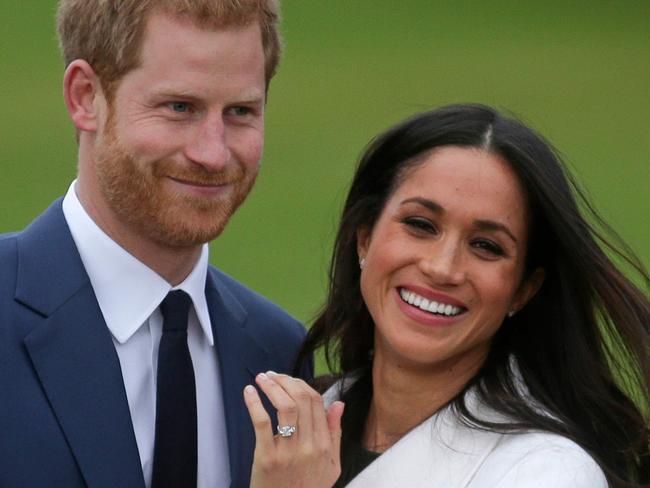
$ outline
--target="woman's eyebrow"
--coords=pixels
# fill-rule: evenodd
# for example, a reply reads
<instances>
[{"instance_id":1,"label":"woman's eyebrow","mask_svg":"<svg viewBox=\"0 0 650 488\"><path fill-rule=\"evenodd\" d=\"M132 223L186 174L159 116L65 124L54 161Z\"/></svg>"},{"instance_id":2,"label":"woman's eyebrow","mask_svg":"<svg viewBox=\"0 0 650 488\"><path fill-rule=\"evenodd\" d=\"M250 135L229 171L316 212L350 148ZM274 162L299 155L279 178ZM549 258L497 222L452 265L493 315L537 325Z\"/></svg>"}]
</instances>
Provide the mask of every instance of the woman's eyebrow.
<instances>
[{"instance_id":1,"label":"woman's eyebrow","mask_svg":"<svg viewBox=\"0 0 650 488\"><path fill-rule=\"evenodd\" d=\"M421 205L435 213L445 213L445 209L439 204L429 199L421 197L412 197L401 201L400 205L411 203L416 203Z\"/></svg>"},{"instance_id":2,"label":"woman's eyebrow","mask_svg":"<svg viewBox=\"0 0 650 488\"><path fill-rule=\"evenodd\" d=\"M499 231L504 233L512 239L516 244L517 239L507 226L501 223L490 220L475 220L474 224L477 229L487 231Z\"/></svg>"}]
</instances>

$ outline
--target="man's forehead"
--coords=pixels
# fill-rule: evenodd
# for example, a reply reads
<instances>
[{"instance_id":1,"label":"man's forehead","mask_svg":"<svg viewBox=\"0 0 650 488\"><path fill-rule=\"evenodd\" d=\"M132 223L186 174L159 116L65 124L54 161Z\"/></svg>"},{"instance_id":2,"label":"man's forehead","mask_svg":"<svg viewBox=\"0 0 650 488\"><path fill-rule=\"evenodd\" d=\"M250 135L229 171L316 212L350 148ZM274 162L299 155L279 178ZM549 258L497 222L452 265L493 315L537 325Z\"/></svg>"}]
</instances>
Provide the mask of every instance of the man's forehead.
<instances>
[{"instance_id":1,"label":"man's forehead","mask_svg":"<svg viewBox=\"0 0 650 488\"><path fill-rule=\"evenodd\" d=\"M216 99L225 103L259 103L264 101L266 92L265 77L265 61L259 26L229 27L220 30L204 29L194 24L181 21L166 14L156 14L151 19L139 55L140 60L137 66L125 75L120 85L146 91L152 98L181 98L206 102Z\"/></svg>"},{"instance_id":2,"label":"man's forehead","mask_svg":"<svg viewBox=\"0 0 650 488\"><path fill-rule=\"evenodd\" d=\"M163 24L167 29L176 30L183 29L202 30L207 32L222 31L235 31L250 28L257 28L261 38L261 26L259 17L256 15L252 15L233 17L222 17L202 15L194 15L188 11L169 8L154 7L146 16L144 22L144 35L146 36L147 31L157 24Z\"/></svg>"},{"instance_id":3,"label":"man's forehead","mask_svg":"<svg viewBox=\"0 0 650 488\"><path fill-rule=\"evenodd\" d=\"M259 24L251 24L244 26L227 26L219 29L203 28L194 23L183 21L165 14L155 14L148 21L140 53L140 66L159 66L168 65L170 69L187 69L201 73L208 73L212 71L219 73L249 71L255 68L263 72L265 60Z\"/></svg>"},{"instance_id":4,"label":"man's forehead","mask_svg":"<svg viewBox=\"0 0 650 488\"><path fill-rule=\"evenodd\" d=\"M227 54L228 48L238 47L241 42L246 42L252 47L259 48L259 53L253 54L261 54L263 59L263 50L261 30L259 23L252 23L244 25L226 25L219 27L205 27L185 18L162 13L153 13L147 20L142 43L142 51L146 50L148 55L153 55L152 50L161 51L162 55L172 59L182 54L187 55L203 55L210 50L214 55Z\"/></svg>"},{"instance_id":5,"label":"man's forehead","mask_svg":"<svg viewBox=\"0 0 650 488\"><path fill-rule=\"evenodd\" d=\"M246 1L226 2L222 0L182 2L175 0L160 1L151 7L148 17L155 13L169 16L198 26L207 29L219 29L231 26L238 27L261 22L259 7L245 6Z\"/></svg>"}]
</instances>

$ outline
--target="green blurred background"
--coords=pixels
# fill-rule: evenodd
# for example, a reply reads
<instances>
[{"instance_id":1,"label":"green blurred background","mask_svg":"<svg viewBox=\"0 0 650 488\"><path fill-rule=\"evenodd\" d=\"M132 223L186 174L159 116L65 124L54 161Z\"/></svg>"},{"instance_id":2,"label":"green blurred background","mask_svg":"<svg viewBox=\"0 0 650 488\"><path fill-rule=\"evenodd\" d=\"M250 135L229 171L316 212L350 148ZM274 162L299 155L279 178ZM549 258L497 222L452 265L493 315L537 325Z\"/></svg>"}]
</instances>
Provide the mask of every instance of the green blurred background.
<instances>
[{"instance_id":1,"label":"green blurred background","mask_svg":"<svg viewBox=\"0 0 650 488\"><path fill-rule=\"evenodd\" d=\"M408 115L438 105L461 101L483 102L510 111L541 131L558 147L603 214L638 253L646 266L650 265L650 227L648 189L650 182L650 1L469 1L439 2L431 0L283 0L286 54L277 78L272 82L267 121L267 138L263 168L252 195L213 246L210 261L286 308L298 318L308 323L323 301L329 255L342 201L361 150L374 135ZM0 232L22 229L55 198L64 193L75 174L76 146L61 97L61 67L54 30L54 0L0 0L0 96L7 109L0 118Z\"/></svg>"}]
</instances>

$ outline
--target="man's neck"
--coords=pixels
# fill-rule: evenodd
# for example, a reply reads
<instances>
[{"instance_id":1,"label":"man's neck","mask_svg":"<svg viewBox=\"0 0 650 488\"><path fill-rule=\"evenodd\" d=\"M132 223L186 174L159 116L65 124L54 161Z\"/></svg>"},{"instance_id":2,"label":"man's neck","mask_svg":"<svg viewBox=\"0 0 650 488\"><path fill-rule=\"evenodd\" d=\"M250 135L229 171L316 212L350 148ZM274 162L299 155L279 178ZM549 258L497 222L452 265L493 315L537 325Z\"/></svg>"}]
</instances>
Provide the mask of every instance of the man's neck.
<instances>
[{"instance_id":1,"label":"man's neck","mask_svg":"<svg viewBox=\"0 0 650 488\"><path fill-rule=\"evenodd\" d=\"M110 210L96 204L92 198L86 194L84 185L77 185L76 192L81 204L95 224L115 242L133 256L162 277L173 286L180 284L190 274L200 257L202 249L201 245L185 247L178 247L168 246L154 241L144 236L117 219Z\"/></svg>"}]
</instances>

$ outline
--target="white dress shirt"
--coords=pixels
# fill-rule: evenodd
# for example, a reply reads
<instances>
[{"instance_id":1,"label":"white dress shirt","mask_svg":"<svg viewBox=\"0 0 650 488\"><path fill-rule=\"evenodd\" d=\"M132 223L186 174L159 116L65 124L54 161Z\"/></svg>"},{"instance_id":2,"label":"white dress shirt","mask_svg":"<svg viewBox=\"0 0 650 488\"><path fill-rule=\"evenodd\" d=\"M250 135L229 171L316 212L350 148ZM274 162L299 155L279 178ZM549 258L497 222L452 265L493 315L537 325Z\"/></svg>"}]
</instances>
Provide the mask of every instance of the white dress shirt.
<instances>
[{"instance_id":1,"label":"white dress shirt","mask_svg":"<svg viewBox=\"0 0 650 488\"><path fill-rule=\"evenodd\" d=\"M162 316L158 306L170 290L182 289L191 297L193 305L190 311L188 326L188 343L195 374L197 399L198 442L198 488L227 488L230 484L229 461L224 409L219 369L205 293L205 286L208 267L208 245L204 245L199 259L189 276L178 286L172 287L166 280L126 251L99 228L83 208L76 194L74 180L63 201L63 212L91 283L107 326L111 333L119 359L142 468L147 488L151 487L155 430L156 380L158 350L162 329Z\"/></svg>"}]
</instances>

